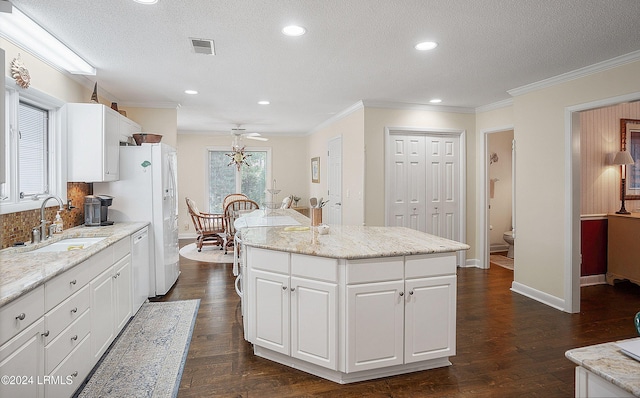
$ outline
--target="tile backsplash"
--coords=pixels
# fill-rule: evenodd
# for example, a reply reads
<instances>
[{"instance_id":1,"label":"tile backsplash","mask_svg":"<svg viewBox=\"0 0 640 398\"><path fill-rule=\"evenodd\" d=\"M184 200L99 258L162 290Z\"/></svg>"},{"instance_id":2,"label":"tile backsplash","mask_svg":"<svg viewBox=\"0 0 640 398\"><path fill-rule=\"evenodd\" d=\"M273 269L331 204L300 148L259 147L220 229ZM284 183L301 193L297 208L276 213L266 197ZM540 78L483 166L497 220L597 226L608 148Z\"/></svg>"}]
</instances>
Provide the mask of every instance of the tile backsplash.
<instances>
[{"instance_id":1,"label":"tile backsplash","mask_svg":"<svg viewBox=\"0 0 640 398\"><path fill-rule=\"evenodd\" d=\"M19 242L29 242L32 228L36 226L40 223L40 209L0 215L0 227L1 245L0 249L10 247ZM91 194L92 188L92 184L86 183L67 183L67 199L71 200L72 204L75 208L61 212L65 229L84 224L84 196ZM53 221L58 210L58 206L52 206L45 210L46 219ZM52 205L57 202L51 201Z\"/></svg>"}]
</instances>

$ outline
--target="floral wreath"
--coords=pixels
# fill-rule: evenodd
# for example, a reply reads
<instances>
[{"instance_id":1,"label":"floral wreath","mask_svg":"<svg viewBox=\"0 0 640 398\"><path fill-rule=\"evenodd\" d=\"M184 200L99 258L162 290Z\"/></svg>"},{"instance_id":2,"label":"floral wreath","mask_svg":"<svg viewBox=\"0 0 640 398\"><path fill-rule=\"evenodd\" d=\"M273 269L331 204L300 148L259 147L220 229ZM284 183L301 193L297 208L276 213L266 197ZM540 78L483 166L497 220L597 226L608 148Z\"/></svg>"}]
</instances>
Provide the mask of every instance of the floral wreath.
<instances>
[{"instance_id":1,"label":"floral wreath","mask_svg":"<svg viewBox=\"0 0 640 398\"><path fill-rule=\"evenodd\" d=\"M247 161L248 156L249 158L253 154L245 154L245 147L233 146L233 152L229 154L230 153L224 154L231 158L231 162L226 166L236 165L238 172L242 164L249 166L251 165Z\"/></svg>"}]
</instances>

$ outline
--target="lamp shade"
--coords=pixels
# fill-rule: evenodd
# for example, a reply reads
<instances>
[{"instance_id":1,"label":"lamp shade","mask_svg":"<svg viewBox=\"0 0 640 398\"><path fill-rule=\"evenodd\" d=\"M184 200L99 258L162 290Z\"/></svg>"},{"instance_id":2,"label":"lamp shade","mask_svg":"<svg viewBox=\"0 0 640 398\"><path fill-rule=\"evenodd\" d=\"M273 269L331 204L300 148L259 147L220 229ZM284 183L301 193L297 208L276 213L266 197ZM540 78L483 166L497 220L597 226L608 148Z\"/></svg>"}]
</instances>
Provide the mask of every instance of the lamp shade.
<instances>
[{"instance_id":1,"label":"lamp shade","mask_svg":"<svg viewBox=\"0 0 640 398\"><path fill-rule=\"evenodd\" d=\"M631 155L628 151L621 151L617 152L614 158L613 163L615 165L621 165L634 164L635 162Z\"/></svg>"}]
</instances>

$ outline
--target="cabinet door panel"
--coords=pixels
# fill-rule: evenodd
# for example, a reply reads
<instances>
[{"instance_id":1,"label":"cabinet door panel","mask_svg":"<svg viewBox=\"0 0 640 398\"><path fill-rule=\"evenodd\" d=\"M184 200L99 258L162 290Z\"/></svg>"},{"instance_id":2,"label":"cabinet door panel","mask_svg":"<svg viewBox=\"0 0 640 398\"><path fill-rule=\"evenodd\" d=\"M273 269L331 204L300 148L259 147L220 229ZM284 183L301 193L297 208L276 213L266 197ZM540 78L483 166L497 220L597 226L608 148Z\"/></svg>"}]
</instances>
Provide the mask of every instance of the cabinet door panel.
<instances>
[{"instance_id":1,"label":"cabinet door panel","mask_svg":"<svg viewBox=\"0 0 640 398\"><path fill-rule=\"evenodd\" d=\"M408 363L455 355L456 287L456 275L406 280L405 335L405 363Z\"/></svg>"},{"instance_id":2,"label":"cabinet door panel","mask_svg":"<svg viewBox=\"0 0 640 398\"><path fill-rule=\"evenodd\" d=\"M337 293L337 284L292 277L291 282L292 289L291 294L291 355L296 358L335 370L337 369L337 305L336 301Z\"/></svg>"},{"instance_id":3,"label":"cabinet door panel","mask_svg":"<svg viewBox=\"0 0 640 398\"><path fill-rule=\"evenodd\" d=\"M44 397L44 387L37 381L42 379L44 375L44 346L42 334L44 330L44 320L41 318L32 325L0 347L0 376L25 376L15 380L22 384L8 384L0 383L0 397Z\"/></svg>"},{"instance_id":4,"label":"cabinet door panel","mask_svg":"<svg viewBox=\"0 0 640 398\"><path fill-rule=\"evenodd\" d=\"M132 311L131 302L132 298L131 285L132 281L131 274L131 256L127 254L127 256L114 265L115 276L114 280L114 284L116 303L114 310L115 312L115 335L124 327L131 317Z\"/></svg>"},{"instance_id":5,"label":"cabinet door panel","mask_svg":"<svg viewBox=\"0 0 640 398\"><path fill-rule=\"evenodd\" d=\"M390 366L403 363L404 313L404 299L400 294L404 287L403 280L355 285L347 285L347 361L346 368L347 373Z\"/></svg>"},{"instance_id":6,"label":"cabinet door panel","mask_svg":"<svg viewBox=\"0 0 640 398\"><path fill-rule=\"evenodd\" d=\"M110 268L90 282L91 300L91 352L93 356L94 363L99 359L106 350L114 337L114 291L113 287L112 268Z\"/></svg>"},{"instance_id":7,"label":"cabinet door panel","mask_svg":"<svg viewBox=\"0 0 640 398\"><path fill-rule=\"evenodd\" d=\"M290 309L289 296L289 277L286 275L256 270L251 270L251 281L255 294L252 298L254 311L250 316L252 320L250 323L252 342L257 345L285 354L289 355L289 313Z\"/></svg>"}]
</instances>

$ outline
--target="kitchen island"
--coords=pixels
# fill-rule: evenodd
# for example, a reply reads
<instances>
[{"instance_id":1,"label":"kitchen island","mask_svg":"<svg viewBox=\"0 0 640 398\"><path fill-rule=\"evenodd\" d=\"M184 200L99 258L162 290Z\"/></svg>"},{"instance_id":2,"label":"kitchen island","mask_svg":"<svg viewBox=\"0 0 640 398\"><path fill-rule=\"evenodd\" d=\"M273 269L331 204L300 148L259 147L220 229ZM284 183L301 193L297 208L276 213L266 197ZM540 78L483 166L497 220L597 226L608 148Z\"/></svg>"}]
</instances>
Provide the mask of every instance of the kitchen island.
<instances>
[{"instance_id":1,"label":"kitchen island","mask_svg":"<svg viewBox=\"0 0 640 398\"><path fill-rule=\"evenodd\" d=\"M394 227L330 226L329 234L319 234L317 228L309 227L309 219L290 210L273 213L270 217L282 217L266 227L254 222L240 229L243 259L241 277L245 338L253 344L256 355L278 362L339 383L347 383L451 365L448 358L456 354L456 251L469 249L468 245L405 228Z\"/></svg>"}]
</instances>

